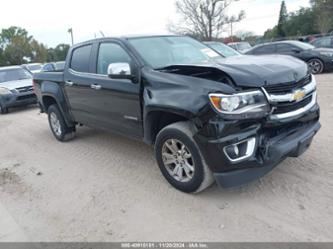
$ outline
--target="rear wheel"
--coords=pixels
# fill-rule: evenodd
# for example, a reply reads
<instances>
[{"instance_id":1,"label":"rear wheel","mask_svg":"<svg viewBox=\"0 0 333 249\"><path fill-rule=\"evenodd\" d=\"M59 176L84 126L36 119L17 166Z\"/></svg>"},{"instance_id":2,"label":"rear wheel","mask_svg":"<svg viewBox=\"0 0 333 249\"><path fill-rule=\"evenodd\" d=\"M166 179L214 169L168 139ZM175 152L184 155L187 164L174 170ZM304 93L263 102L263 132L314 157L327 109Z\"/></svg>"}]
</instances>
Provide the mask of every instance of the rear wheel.
<instances>
[{"instance_id":1,"label":"rear wheel","mask_svg":"<svg viewBox=\"0 0 333 249\"><path fill-rule=\"evenodd\" d=\"M324 64L320 59L314 58L315 59L310 59L307 64L308 64L309 70L310 70L312 74L319 74L323 72L324 70Z\"/></svg>"},{"instance_id":2,"label":"rear wheel","mask_svg":"<svg viewBox=\"0 0 333 249\"><path fill-rule=\"evenodd\" d=\"M50 127L53 134L56 138L58 140L63 142L71 139L74 138L75 134L75 127L69 127L65 122L64 118L59 109L57 105L51 105L48 109L48 118Z\"/></svg>"},{"instance_id":3,"label":"rear wheel","mask_svg":"<svg viewBox=\"0 0 333 249\"><path fill-rule=\"evenodd\" d=\"M0 104L0 114L7 114L9 112L8 108L3 106L3 105Z\"/></svg>"},{"instance_id":4,"label":"rear wheel","mask_svg":"<svg viewBox=\"0 0 333 249\"><path fill-rule=\"evenodd\" d=\"M162 173L166 179L172 186L181 191L188 193L200 192L210 186L214 182L211 171L206 164L196 143L193 138L193 133L190 128L190 123L186 122L177 122L179 123L172 124L164 128L157 136L155 146L155 153L158 164Z\"/></svg>"}]
</instances>

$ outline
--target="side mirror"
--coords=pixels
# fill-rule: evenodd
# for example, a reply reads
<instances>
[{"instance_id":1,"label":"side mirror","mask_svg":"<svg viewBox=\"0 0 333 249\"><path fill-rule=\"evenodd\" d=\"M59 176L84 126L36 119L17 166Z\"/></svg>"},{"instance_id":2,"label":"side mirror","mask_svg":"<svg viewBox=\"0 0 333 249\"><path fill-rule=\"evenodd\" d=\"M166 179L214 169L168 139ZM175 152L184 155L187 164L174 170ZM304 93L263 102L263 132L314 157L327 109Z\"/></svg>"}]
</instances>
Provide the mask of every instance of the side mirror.
<instances>
[{"instance_id":1,"label":"side mirror","mask_svg":"<svg viewBox=\"0 0 333 249\"><path fill-rule=\"evenodd\" d=\"M127 63L112 63L110 64L109 64L107 72L108 76L113 79L133 79L133 76L131 72L131 68L129 64Z\"/></svg>"}]
</instances>

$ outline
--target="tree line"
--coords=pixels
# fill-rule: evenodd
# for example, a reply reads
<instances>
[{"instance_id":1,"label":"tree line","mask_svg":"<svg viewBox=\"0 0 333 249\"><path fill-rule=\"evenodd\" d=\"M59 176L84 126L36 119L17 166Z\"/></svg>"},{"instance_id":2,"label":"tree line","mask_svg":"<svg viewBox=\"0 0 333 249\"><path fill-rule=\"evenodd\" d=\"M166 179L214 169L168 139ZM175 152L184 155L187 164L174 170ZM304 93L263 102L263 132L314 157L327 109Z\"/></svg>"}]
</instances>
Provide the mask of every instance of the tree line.
<instances>
[{"instance_id":1,"label":"tree line","mask_svg":"<svg viewBox=\"0 0 333 249\"><path fill-rule=\"evenodd\" d=\"M269 39L274 38L280 38L296 36L304 36L314 34L325 34L333 31L333 0L310 0L310 7L306 8L302 7L299 11L288 13L287 8L285 1L282 1L280 11L279 20L277 25L271 29L269 29L265 32L264 37Z\"/></svg>"},{"instance_id":2,"label":"tree line","mask_svg":"<svg viewBox=\"0 0 333 249\"><path fill-rule=\"evenodd\" d=\"M15 65L19 65L27 63L34 63L36 62L41 63L55 61L60 61L65 60L68 51L70 46L67 44L60 44L53 48L49 48L45 45L43 43L39 43L34 37L28 34L28 31L20 27L13 26L6 29L2 29L0 35L0 66Z\"/></svg>"},{"instance_id":3,"label":"tree line","mask_svg":"<svg viewBox=\"0 0 333 249\"><path fill-rule=\"evenodd\" d=\"M252 32L233 32L233 24L242 21L245 17L245 11L241 10L236 15L228 16L228 7L239 0L176 0L176 8L180 18L178 22L171 22L169 25L169 31L179 34L191 36L205 41L216 40L222 40L222 33L229 30L231 34L230 37L223 39L227 41L235 41L244 40L256 42L262 40L311 35L312 34L324 34L333 31L333 0L308 0L311 6L307 8L302 7L297 11L288 13L285 0L281 2L281 6L278 24L265 32L264 36L257 36Z\"/></svg>"}]
</instances>

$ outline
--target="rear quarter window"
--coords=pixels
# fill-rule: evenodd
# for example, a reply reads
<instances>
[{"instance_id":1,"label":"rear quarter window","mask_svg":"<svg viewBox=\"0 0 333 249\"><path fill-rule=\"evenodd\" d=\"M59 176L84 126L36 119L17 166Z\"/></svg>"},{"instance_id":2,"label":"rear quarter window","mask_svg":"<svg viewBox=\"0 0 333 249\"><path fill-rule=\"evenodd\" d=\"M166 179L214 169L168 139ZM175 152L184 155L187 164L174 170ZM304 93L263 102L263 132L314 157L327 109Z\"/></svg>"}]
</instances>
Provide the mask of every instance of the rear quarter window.
<instances>
[{"instance_id":1,"label":"rear quarter window","mask_svg":"<svg viewBox=\"0 0 333 249\"><path fill-rule=\"evenodd\" d=\"M90 44L91 45L87 45L76 48L73 51L70 66L70 68L78 72L89 72L89 70L90 58L92 49L92 45Z\"/></svg>"}]
</instances>

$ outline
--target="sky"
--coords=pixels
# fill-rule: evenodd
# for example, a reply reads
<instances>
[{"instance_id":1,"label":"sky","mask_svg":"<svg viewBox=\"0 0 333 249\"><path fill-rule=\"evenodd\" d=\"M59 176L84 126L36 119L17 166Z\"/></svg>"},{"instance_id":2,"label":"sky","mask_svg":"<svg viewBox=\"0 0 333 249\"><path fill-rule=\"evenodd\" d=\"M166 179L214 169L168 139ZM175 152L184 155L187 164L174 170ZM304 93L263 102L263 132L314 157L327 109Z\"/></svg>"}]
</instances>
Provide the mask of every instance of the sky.
<instances>
[{"instance_id":1,"label":"sky","mask_svg":"<svg viewBox=\"0 0 333 249\"><path fill-rule=\"evenodd\" d=\"M177 12L175 6L175 0L96 0L92 1L76 0L57 0L53 1L39 0L6 0L1 3L0 29L16 26L23 27L40 42L44 43L49 47L53 47L60 43L71 43L70 34L67 32L69 28L73 28L74 40L75 43L101 36L101 32L106 36L113 36L133 34L163 34L168 33L167 26L170 22L178 19ZM277 23L281 0L239 0L231 5L228 10L227 14L236 14L241 10L246 11L246 18L242 21L234 25L234 33L241 31L251 31L261 36L267 28L271 28ZM294 11L300 8L309 6L309 0L286 0L287 7L288 11ZM224 35L231 33L227 29Z\"/></svg>"}]
</instances>

